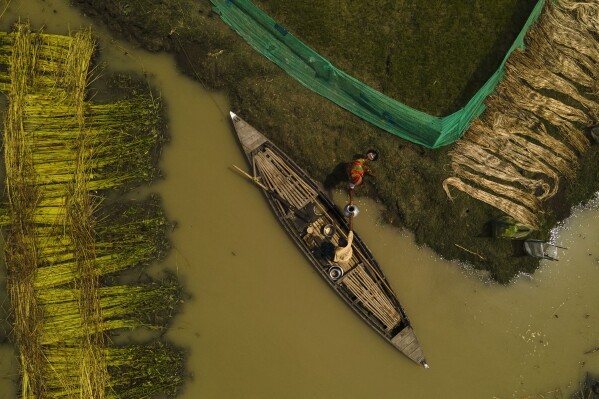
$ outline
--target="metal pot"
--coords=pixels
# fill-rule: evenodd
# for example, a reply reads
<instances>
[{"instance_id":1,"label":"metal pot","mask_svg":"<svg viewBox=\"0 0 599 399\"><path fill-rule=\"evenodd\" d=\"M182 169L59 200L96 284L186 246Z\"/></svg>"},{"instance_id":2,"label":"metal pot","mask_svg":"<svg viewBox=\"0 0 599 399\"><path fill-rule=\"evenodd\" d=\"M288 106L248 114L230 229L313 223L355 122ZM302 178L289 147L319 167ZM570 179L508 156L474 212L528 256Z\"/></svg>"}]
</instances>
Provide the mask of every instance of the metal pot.
<instances>
[{"instance_id":1,"label":"metal pot","mask_svg":"<svg viewBox=\"0 0 599 399\"><path fill-rule=\"evenodd\" d=\"M342 268L336 265L333 265L335 266L331 266L328 270L328 273L330 277L333 281L335 281L342 277L344 273Z\"/></svg>"},{"instance_id":2,"label":"metal pot","mask_svg":"<svg viewBox=\"0 0 599 399\"><path fill-rule=\"evenodd\" d=\"M343 212L345 216L349 218L350 216L355 217L358 215L359 211L358 207L356 205L352 204L347 204L344 208Z\"/></svg>"}]
</instances>

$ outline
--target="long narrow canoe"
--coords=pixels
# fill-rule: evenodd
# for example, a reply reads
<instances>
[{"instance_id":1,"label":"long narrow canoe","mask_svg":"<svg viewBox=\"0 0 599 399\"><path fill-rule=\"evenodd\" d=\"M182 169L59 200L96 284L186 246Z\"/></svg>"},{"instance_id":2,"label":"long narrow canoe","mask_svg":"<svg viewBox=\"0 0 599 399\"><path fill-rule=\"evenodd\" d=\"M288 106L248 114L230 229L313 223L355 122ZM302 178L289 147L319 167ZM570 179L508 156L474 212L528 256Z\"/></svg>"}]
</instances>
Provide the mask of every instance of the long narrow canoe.
<instances>
[{"instance_id":1,"label":"long narrow canoe","mask_svg":"<svg viewBox=\"0 0 599 399\"><path fill-rule=\"evenodd\" d=\"M349 224L340 209L320 190L315 182L281 150L263 135L231 111L231 117L240 142L247 157L253 176L249 175L262 189L269 203L280 222L320 275L361 318L392 345L415 362L428 368L423 352L408 318L373 255L357 234L353 231L353 240L349 236ZM335 250L341 250L345 256L335 261Z\"/></svg>"}]
</instances>

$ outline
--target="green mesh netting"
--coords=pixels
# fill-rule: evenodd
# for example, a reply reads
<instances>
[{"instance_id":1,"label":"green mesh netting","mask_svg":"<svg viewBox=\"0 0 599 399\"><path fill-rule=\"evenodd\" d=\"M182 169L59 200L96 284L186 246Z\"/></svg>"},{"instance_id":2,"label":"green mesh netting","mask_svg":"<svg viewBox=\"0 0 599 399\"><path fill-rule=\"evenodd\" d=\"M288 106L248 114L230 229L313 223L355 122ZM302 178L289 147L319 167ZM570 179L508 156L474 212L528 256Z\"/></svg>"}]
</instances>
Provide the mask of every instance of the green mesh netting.
<instances>
[{"instance_id":1,"label":"green mesh netting","mask_svg":"<svg viewBox=\"0 0 599 399\"><path fill-rule=\"evenodd\" d=\"M452 143L460 137L472 120L481 114L485 107L483 101L495 88L503 76L505 61L513 50L524 46L523 39L526 32L541 13L544 0L539 0L520 33L507 53L498 69L463 108L445 117L436 117L412 108L388 97L333 66L330 62L296 38L248 0L211 0L215 10L226 23L258 51L280 67L306 87L327 98L365 120L395 135L428 148L437 148Z\"/></svg>"}]
</instances>

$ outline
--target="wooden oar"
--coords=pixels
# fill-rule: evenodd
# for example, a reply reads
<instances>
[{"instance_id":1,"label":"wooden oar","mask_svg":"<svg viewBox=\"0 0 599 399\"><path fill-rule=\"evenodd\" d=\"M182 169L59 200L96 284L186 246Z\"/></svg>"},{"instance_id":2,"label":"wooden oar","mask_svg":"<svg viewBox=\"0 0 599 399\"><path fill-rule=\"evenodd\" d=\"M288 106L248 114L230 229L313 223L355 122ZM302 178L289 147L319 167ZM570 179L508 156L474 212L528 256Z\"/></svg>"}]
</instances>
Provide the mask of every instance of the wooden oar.
<instances>
[{"instance_id":1,"label":"wooden oar","mask_svg":"<svg viewBox=\"0 0 599 399\"><path fill-rule=\"evenodd\" d=\"M268 187L261 183L257 177L251 175L235 165L232 165L237 171L241 173L256 184L266 191L271 191Z\"/></svg>"}]
</instances>

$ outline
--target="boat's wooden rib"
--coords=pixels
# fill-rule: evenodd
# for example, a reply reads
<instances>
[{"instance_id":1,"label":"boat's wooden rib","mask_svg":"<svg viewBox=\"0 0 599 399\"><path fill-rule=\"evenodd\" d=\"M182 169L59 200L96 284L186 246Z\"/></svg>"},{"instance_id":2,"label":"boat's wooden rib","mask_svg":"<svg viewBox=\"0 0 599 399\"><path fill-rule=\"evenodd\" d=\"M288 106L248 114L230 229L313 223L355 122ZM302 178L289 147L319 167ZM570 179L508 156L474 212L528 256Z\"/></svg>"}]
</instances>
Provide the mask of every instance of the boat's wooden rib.
<instances>
[{"instance_id":1,"label":"boat's wooden rib","mask_svg":"<svg viewBox=\"0 0 599 399\"><path fill-rule=\"evenodd\" d=\"M231 112L232 121L253 172L253 180L259 183L277 217L285 229L317 270L329 284L356 313L391 344L415 362L428 368L427 362L406 314L369 249L354 231L351 259L344 259L344 263L334 263L333 258L335 248L344 246L348 239L349 227L342 213L318 187L313 180L273 143L238 116Z\"/></svg>"}]
</instances>

